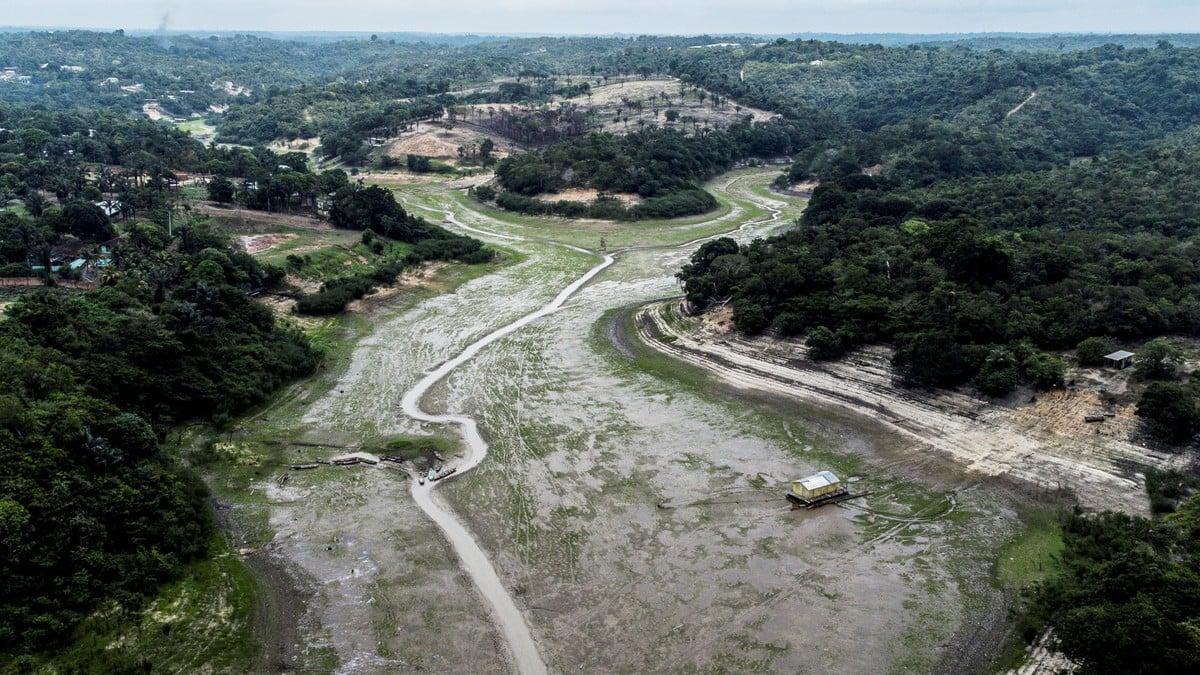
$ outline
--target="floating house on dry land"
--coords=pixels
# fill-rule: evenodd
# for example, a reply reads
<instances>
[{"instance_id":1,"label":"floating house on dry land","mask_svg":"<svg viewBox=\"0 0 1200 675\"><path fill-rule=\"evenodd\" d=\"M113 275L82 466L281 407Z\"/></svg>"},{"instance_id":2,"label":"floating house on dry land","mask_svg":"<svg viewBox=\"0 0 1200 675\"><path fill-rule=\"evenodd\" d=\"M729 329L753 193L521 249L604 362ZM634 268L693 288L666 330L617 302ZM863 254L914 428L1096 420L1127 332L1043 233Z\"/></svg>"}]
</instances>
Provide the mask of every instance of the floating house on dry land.
<instances>
[{"instance_id":1,"label":"floating house on dry land","mask_svg":"<svg viewBox=\"0 0 1200 675\"><path fill-rule=\"evenodd\" d=\"M838 477L830 471L822 471L807 477L793 481L791 488L787 495L790 500L799 502L807 505L826 500L847 493L845 488Z\"/></svg>"},{"instance_id":2,"label":"floating house on dry land","mask_svg":"<svg viewBox=\"0 0 1200 675\"><path fill-rule=\"evenodd\" d=\"M1133 358L1135 354L1131 352L1123 350L1119 350L1109 354L1104 357L1105 363L1118 369L1124 369L1132 364Z\"/></svg>"}]
</instances>

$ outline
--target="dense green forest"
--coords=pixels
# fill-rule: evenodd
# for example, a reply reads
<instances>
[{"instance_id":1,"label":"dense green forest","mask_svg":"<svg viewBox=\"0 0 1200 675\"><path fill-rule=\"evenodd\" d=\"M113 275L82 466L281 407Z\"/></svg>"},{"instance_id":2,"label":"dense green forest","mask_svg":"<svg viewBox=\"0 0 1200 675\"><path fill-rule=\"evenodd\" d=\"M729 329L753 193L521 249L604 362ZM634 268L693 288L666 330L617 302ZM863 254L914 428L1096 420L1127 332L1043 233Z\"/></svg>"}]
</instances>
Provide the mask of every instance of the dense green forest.
<instances>
[{"instance_id":1,"label":"dense green forest","mask_svg":"<svg viewBox=\"0 0 1200 675\"><path fill-rule=\"evenodd\" d=\"M736 325L751 333L773 328L785 335L817 335L822 359L835 357L856 346L883 341L897 345L896 365L914 383L946 386L995 375L988 363L1005 363L1003 383L988 381L986 391L1002 395L1017 385L1034 349L1065 350L1094 335L1134 340L1169 333L1200 335L1200 303L1196 299L1200 259L1188 241L1200 223L1196 200L1200 179L1190 168L1200 156L1195 148L1174 148L1045 171L941 183L932 187L897 189L869 176L851 174L818 187L800 225L783 235L741 247L728 240L706 243L680 274L689 300L700 307L732 298Z\"/></svg>"},{"instance_id":2,"label":"dense green forest","mask_svg":"<svg viewBox=\"0 0 1200 675\"><path fill-rule=\"evenodd\" d=\"M1031 613L1023 620L1028 639L1035 639L1045 626L1053 626L1059 649L1082 667L1081 672L1142 673L1191 673L1200 667L1200 525L1200 496L1185 496L1196 487L1194 479L1180 480L1178 476L1159 477L1158 482L1168 481L1172 503L1183 500L1177 511L1163 518L1147 519L1118 514L1075 514L1067 519L1064 530L1063 572L1042 583L1034 592Z\"/></svg>"},{"instance_id":3,"label":"dense green forest","mask_svg":"<svg viewBox=\"0 0 1200 675\"><path fill-rule=\"evenodd\" d=\"M220 423L264 398L283 383L312 371L319 357L300 334L276 324L269 310L248 298L247 291L273 282L271 275L218 234L200 227L185 227L172 238L158 225L145 222L129 227L116 252L118 275L102 289L82 294L48 290L23 296L0 321L0 410L0 535L5 543L0 565L7 586L0 603L0 646L27 650L64 640L76 622L110 599L135 607L191 559L204 553L212 525L201 484L159 445L169 426L196 418Z\"/></svg>"},{"instance_id":4,"label":"dense green forest","mask_svg":"<svg viewBox=\"0 0 1200 675\"><path fill-rule=\"evenodd\" d=\"M0 276L43 276L50 285L96 266L99 289L83 292L50 288L21 294L0 319L0 526L0 568L7 586L0 603L0 651L40 650L69 640L75 624L109 602L135 609L194 559L205 555L214 528L202 484L162 444L167 432L181 423L198 421L219 426L316 367L320 356L301 333L277 323L270 310L249 295L279 286L285 270L264 267L200 218L190 218L176 178L184 171L211 174L207 193L215 201L264 210L318 213L318 200L326 200L335 226L364 231L364 237L412 244L406 255L381 260L366 289L349 279L332 279L324 290L300 299L301 308L328 314L421 261L447 258L481 263L493 255L476 240L452 234L400 209L390 191L353 184L343 171L312 172L306 155L255 148L205 146L171 126L107 107L54 109L46 104L0 104ZM88 264L78 270L65 264L75 256Z\"/></svg>"},{"instance_id":5,"label":"dense green forest","mask_svg":"<svg viewBox=\"0 0 1200 675\"><path fill-rule=\"evenodd\" d=\"M1149 51L1107 47L1061 55L877 48L879 69L867 69L860 46L786 43L760 48L767 85L755 87L753 77L727 88L775 106L813 106L835 117L847 136L820 140L801 150L780 186L803 180L821 181L800 224L785 234L741 248L726 241L707 244L680 273L689 300L698 307L731 299L738 327L752 333L772 328L785 335L807 335L818 358L835 358L858 345L883 342L896 346L895 366L912 384L950 386L972 381L987 394L1002 395L1024 381L1054 387L1061 376L1062 362L1045 351L1068 350L1089 336L1136 340L1167 334L1198 335L1197 260L1191 242L1198 224L1195 124L1200 120L1200 84L1194 75L1200 52L1163 44ZM810 57L860 63L860 73L842 69L827 84L847 83L847 95L831 103L810 95L786 75L795 68L833 69L804 65ZM722 87L717 63L707 83Z\"/></svg>"},{"instance_id":6,"label":"dense green forest","mask_svg":"<svg viewBox=\"0 0 1200 675\"><path fill-rule=\"evenodd\" d=\"M698 186L701 182L733 167L736 162L745 158L786 156L796 148L803 133L796 125L772 122L758 123L743 121L724 129L691 134L669 128L650 128L628 134L594 133L556 143L539 152L532 152L501 160L496 169L497 181L506 191L494 196L499 206L520 212L627 219L664 218L702 213L716 207L715 199ZM626 209L615 200L602 200L592 205L562 201L546 203L529 197L557 191L569 186L594 188L601 191L635 194L646 200Z\"/></svg>"}]
</instances>

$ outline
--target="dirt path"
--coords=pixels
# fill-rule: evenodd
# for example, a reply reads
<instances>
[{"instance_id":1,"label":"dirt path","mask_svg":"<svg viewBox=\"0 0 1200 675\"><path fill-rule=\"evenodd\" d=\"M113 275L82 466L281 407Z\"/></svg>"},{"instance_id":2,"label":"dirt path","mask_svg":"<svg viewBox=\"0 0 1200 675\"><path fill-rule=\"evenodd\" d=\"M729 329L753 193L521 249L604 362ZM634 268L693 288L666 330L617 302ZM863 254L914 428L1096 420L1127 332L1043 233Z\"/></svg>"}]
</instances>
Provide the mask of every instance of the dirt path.
<instances>
[{"instance_id":1,"label":"dirt path","mask_svg":"<svg viewBox=\"0 0 1200 675\"><path fill-rule=\"evenodd\" d=\"M310 215L299 213L280 213L234 207L219 206L211 202L196 202L192 204L194 210L205 215L221 219L227 227L248 229L266 227L285 227L316 230L330 230L335 228L329 223L315 218Z\"/></svg>"},{"instance_id":2,"label":"dirt path","mask_svg":"<svg viewBox=\"0 0 1200 675\"><path fill-rule=\"evenodd\" d=\"M464 569L488 603L521 673L545 673L546 668L522 614L479 544L446 503L435 497L434 492L440 482L424 482L412 481L411 490L415 502L441 529L454 548ZM421 401L430 388L491 344L556 311L585 285L615 261L613 255L603 254L601 261L565 288L546 305L488 334L466 347L460 354L429 373L404 395L401 405L406 415L423 422L457 425L469 452L465 457L450 463L459 478L476 467L487 457L488 446L480 434L476 420L468 416L455 414L434 415L421 410ZM472 233L509 240L518 240L522 238L478 229L461 223L452 211L446 211L445 218L457 227ZM763 202L770 214L768 218L746 221L738 230L777 221L783 211ZM689 248L703 241L727 234L718 234L676 245L670 248ZM565 244L558 244L576 252L595 255L592 251ZM635 247L627 250L645 250L651 247Z\"/></svg>"},{"instance_id":3,"label":"dirt path","mask_svg":"<svg viewBox=\"0 0 1200 675\"><path fill-rule=\"evenodd\" d=\"M1009 476L1046 491L1071 490L1085 507L1147 514L1147 506L1140 471L1148 467L1169 468L1181 459L1156 457L1147 449L1118 439L1100 436L1080 438L1039 432L1008 423L1001 408L959 392L934 392L911 390L895 385L886 352L869 348L836 363L816 363L806 359L803 347L793 342L719 334L701 328L681 329L679 320L667 320L666 316L676 316L677 301L646 306L639 312L637 323L642 339L654 349L715 373L736 386L775 392L859 413L945 455L972 472L988 476Z\"/></svg>"},{"instance_id":4,"label":"dirt path","mask_svg":"<svg viewBox=\"0 0 1200 675\"><path fill-rule=\"evenodd\" d=\"M514 658L519 672L537 675L546 672L546 667L523 616L486 555L473 536L444 501L436 498L434 492L440 482L424 482L412 481L411 490L414 501L439 527L452 545L464 569L488 604ZM460 354L429 373L403 396L402 405L404 412L412 418L425 422L457 425L469 452L466 456L450 464L460 477L477 466L487 457L488 446L479 433L477 422L471 417L455 414L433 415L421 410L421 401L430 388L489 345L556 311L575 293L614 261L612 255L603 255L601 261L565 288L546 305L488 334L467 346ZM480 232L458 222L452 212L446 212L447 219L464 229ZM583 253L592 252L571 246L573 250Z\"/></svg>"}]
</instances>

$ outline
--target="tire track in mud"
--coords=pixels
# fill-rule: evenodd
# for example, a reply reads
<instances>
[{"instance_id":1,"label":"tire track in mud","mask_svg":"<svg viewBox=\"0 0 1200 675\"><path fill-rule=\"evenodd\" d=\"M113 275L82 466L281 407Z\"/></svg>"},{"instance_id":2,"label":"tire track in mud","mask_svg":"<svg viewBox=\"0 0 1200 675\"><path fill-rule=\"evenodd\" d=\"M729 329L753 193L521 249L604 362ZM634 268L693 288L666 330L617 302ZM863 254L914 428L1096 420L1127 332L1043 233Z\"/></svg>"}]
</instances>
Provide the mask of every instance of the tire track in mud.
<instances>
[{"instance_id":1,"label":"tire track in mud","mask_svg":"<svg viewBox=\"0 0 1200 675\"><path fill-rule=\"evenodd\" d=\"M403 395L400 406L407 416L422 422L457 426L468 451L467 456L449 465L456 469L454 476L459 476L479 466L488 454L489 447L480 434L477 420L466 415L450 413L434 414L425 411L419 406L430 388L476 356L483 349L558 310L574 295L601 272L613 264L618 253L641 250L682 249L716 238L742 232L751 226L776 222L782 217L783 209L748 195L746 200L771 212L769 217L747 220L733 230L701 237L681 243L655 246L627 247L611 253L599 253L565 243L483 230L461 222L452 210L441 210L403 201L423 210L443 214L446 222L466 232L507 241L545 243L588 255L599 255L602 260L561 291L547 304L489 333L470 344L456 356L429 372ZM436 488L441 481L421 483L413 479L410 484L413 501L442 531L453 547L461 565L489 606L490 611L508 646L518 673L539 675L547 672L546 665L524 617L481 546L445 500L437 496ZM738 176L723 186L727 189L745 176Z\"/></svg>"}]
</instances>

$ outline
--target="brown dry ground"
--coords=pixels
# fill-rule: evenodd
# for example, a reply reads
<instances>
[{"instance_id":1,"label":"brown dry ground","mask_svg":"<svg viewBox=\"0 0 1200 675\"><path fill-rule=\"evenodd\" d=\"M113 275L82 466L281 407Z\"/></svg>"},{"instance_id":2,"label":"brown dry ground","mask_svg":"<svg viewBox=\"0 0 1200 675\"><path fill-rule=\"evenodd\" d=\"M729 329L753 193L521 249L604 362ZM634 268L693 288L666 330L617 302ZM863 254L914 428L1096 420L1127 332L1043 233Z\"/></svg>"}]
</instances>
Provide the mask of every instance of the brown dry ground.
<instances>
[{"instance_id":1,"label":"brown dry ground","mask_svg":"<svg viewBox=\"0 0 1200 675\"><path fill-rule=\"evenodd\" d=\"M490 137L496 145L493 155L497 158L506 157L519 149L517 145L499 136L488 133L472 124L460 122L452 125L447 122L421 123L416 130L405 132L391 140L384 150L385 154L392 157L404 157L410 154L421 155L455 162L459 159L458 147L466 147Z\"/></svg>"},{"instance_id":2,"label":"brown dry ground","mask_svg":"<svg viewBox=\"0 0 1200 675\"><path fill-rule=\"evenodd\" d=\"M748 107L737 109L732 101L719 107L712 106L711 98L702 103L695 94L681 95L681 82L673 78L611 80L605 85L600 77L574 76L573 81L587 81L593 84L593 95L568 98L556 98L546 105L553 107L570 104L596 112L603 130L618 133L636 129L638 120L670 127L661 113L669 107L678 111L681 116L695 117L701 124L726 125L748 115L761 122L776 116L766 111ZM489 137L496 143L495 157L503 157L524 149L509 139L480 127L476 124L490 112L532 110L536 107L522 104L489 103L457 106L458 110L469 111L452 124L447 116L437 123L421 123L418 128L392 138L383 151L390 157L403 157L409 154L422 155L457 163L459 148ZM639 114L629 109L623 100L644 101L644 108ZM613 120L618 109L623 110L622 118L628 117L628 122ZM663 93L668 94L671 102L669 106L658 97ZM691 124L680 121L672 126L690 128Z\"/></svg>"},{"instance_id":3,"label":"brown dry ground","mask_svg":"<svg viewBox=\"0 0 1200 675\"><path fill-rule=\"evenodd\" d=\"M548 202L560 201L593 202L600 196L601 191L591 188L568 188L555 193L545 193L538 195L535 199ZM609 196L616 199L626 206L637 204L642 201L641 197L635 194L619 193L605 193Z\"/></svg>"},{"instance_id":4,"label":"brown dry ground","mask_svg":"<svg viewBox=\"0 0 1200 675\"><path fill-rule=\"evenodd\" d=\"M298 235L291 233L269 233L267 234L243 235L238 237L239 242L244 250L251 255L263 252L290 240L295 239Z\"/></svg>"},{"instance_id":5,"label":"brown dry ground","mask_svg":"<svg viewBox=\"0 0 1200 675\"><path fill-rule=\"evenodd\" d=\"M145 103L142 109L144 114L152 121L157 121L171 118L171 116L165 112L159 104L155 103Z\"/></svg>"},{"instance_id":6,"label":"brown dry ground","mask_svg":"<svg viewBox=\"0 0 1200 675\"><path fill-rule=\"evenodd\" d=\"M310 138L300 138L288 140L278 140L269 144L267 147L276 152L286 153L287 152L301 152L311 155L321 143L320 137L312 137Z\"/></svg>"}]
</instances>

